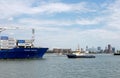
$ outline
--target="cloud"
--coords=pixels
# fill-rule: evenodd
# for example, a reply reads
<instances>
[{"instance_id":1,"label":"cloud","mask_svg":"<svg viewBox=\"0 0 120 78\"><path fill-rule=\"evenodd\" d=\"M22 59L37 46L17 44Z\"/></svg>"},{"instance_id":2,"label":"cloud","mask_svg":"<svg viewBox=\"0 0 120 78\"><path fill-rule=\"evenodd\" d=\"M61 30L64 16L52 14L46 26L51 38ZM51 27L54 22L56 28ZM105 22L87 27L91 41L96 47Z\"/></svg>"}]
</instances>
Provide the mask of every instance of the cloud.
<instances>
[{"instance_id":1,"label":"cloud","mask_svg":"<svg viewBox=\"0 0 120 78\"><path fill-rule=\"evenodd\" d=\"M49 2L44 1L42 2L36 2L36 0L0 0L0 20L3 22L0 22L2 26L8 26L12 28L11 26L17 26L24 29L28 29L35 28L36 30L36 38L38 42L41 42L41 45L47 44L50 47L54 46L63 47L74 47L70 45L75 45L75 46L79 43L84 46L89 45L104 45L110 43L119 45L118 43L120 39L119 34L120 34L119 30L120 30L120 5L119 6L120 2L119 0L112 1L114 2L107 4L101 4L100 6L96 7L97 5L97 3L95 3L96 5L91 5L91 1L90 3L86 1L86 2L71 3L57 2L56 1L52 2L51 1ZM94 29L90 28L90 26L92 26L97 27ZM89 26L88 29L87 29L84 27ZM84 31L80 29L83 28L84 28Z\"/></svg>"},{"instance_id":2,"label":"cloud","mask_svg":"<svg viewBox=\"0 0 120 78\"><path fill-rule=\"evenodd\" d=\"M26 12L29 10L29 6L28 8L29 5L30 4L22 0L21 1L19 0L20 1L15 0L9 1L11 0L0 0L0 18L3 19L9 17L15 16ZM30 0L30 2L31 2L31 1Z\"/></svg>"},{"instance_id":3,"label":"cloud","mask_svg":"<svg viewBox=\"0 0 120 78\"><path fill-rule=\"evenodd\" d=\"M47 14L56 13L71 12L86 12L93 11L93 10L87 7L87 3L83 2L74 4L68 4L60 2L52 3L48 3L46 2L42 4L40 4L36 6L31 6L35 4L33 0L18 0L20 1L15 0L9 1L11 0L1 0L0 3L0 19L2 19L16 16L24 14L34 15L39 14Z\"/></svg>"},{"instance_id":4,"label":"cloud","mask_svg":"<svg viewBox=\"0 0 120 78\"><path fill-rule=\"evenodd\" d=\"M120 7L119 3L120 5L120 0L115 0L115 1L107 6L107 8L106 12L108 15L106 17L106 22L105 20L106 24L106 28L113 30L118 30L119 32L120 28L120 25L119 27L120 23Z\"/></svg>"},{"instance_id":5,"label":"cloud","mask_svg":"<svg viewBox=\"0 0 120 78\"><path fill-rule=\"evenodd\" d=\"M99 29L93 30L95 29L90 30L86 30L82 31L78 30L78 32L76 29L73 29L69 30L60 30L58 31L45 33L45 31L38 33L37 34L37 35L39 34L40 36L37 36L37 37L39 43L40 41L42 45L47 44L47 46L52 47L68 48L70 48L75 49L78 44L80 44L80 47L84 47L85 48L87 44L90 47L94 46L95 47L100 46L104 47L108 44L111 44L113 46L118 46L116 45L120 43L118 43L120 39L119 34L119 33L103 29ZM46 41L48 42L43 42ZM50 44L51 43L53 44Z\"/></svg>"},{"instance_id":6,"label":"cloud","mask_svg":"<svg viewBox=\"0 0 120 78\"><path fill-rule=\"evenodd\" d=\"M91 19L84 19L76 20L76 24L83 25L92 25L101 24L99 23L103 21L103 18L95 17L97 18Z\"/></svg>"},{"instance_id":7,"label":"cloud","mask_svg":"<svg viewBox=\"0 0 120 78\"><path fill-rule=\"evenodd\" d=\"M72 4L58 3L48 3L37 7L33 10L36 10L37 13L37 11L40 12L46 13L44 12L49 13L57 13L66 12L70 12L73 11L71 12L78 11L83 12L81 11L85 12L86 10L86 12L90 11L94 11L86 7L88 5L84 2L80 2L82 3ZM40 10L39 11L39 9L40 9Z\"/></svg>"},{"instance_id":8,"label":"cloud","mask_svg":"<svg viewBox=\"0 0 120 78\"><path fill-rule=\"evenodd\" d=\"M96 17L98 18L90 19L82 19L68 20L60 20L58 19L54 20L50 20L46 19L48 20L36 19L31 19L33 18L25 19L21 19L18 21L19 23L24 25L24 24L28 25L39 26L54 27L60 27L58 26L62 27L61 26L63 27L68 26L81 25L82 26L89 25L87 26L91 25L95 25L100 24L103 20L103 18L102 18Z\"/></svg>"},{"instance_id":9,"label":"cloud","mask_svg":"<svg viewBox=\"0 0 120 78\"><path fill-rule=\"evenodd\" d=\"M35 25L39 26L37 25L42 26L67 26L72 24L71 21L59 20L43 20L39 19L41 20L35 19L23 19L19 20L19 23L26 24Z\"/></svg>"},{"instance_id":10,"label":"cloud","mask_svg":"<svg viewBox=\"0 0 120 78\"><path fill-rule=\"evenodd\" d=\"M95 29L91 30L88 30L84 32L81 33L87 36L92 37L96 39L99 38L97 39L108 40L120 39L119 34L119 33L107 30L103 29Z\"/></svg>"},{"instance_id":11,"label":"cloud","mask_svg":"<svg viewBox=\"0 0 120 78\"><path fill-rule=\"evenodd\" d=\"M13 21L13 19L15 18L12 17L8 18L8 21Z\"/></svg>"}]
</instances>

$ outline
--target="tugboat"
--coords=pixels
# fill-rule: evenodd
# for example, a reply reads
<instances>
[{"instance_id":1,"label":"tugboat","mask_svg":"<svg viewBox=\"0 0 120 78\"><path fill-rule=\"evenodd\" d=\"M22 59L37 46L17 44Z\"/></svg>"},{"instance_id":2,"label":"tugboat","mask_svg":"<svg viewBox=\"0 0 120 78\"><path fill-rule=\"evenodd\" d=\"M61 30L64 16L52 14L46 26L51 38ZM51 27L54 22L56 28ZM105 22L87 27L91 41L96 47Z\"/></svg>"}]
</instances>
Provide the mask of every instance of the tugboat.
<instances>
[{"instance_id":1,"label":"tugboat","mask_svg":"<svg viewBox=\"0 0 120 78\"><path fill-rule=\"evenodd\" d=\"M42 48L44 47L37 48L39 47L34 47L33 42L34 40L34 36L32 37L33 39L29 40L15 40L5 36L1 36L0 39L0 59L17 59L32 58L42 58L44 54L45 54L48 49L49 48ZM0 32L2 32L2 31L7 29L3 28L0 28ZM34 29L32 29L32 34L34 35ZM11 48L11 43L13 45L14 43L14 47ZM9 43L9 47L8 45Z\"/></svg>"},{"instance_id":2,"label":"tugboat","mask_svg":"<svg viewBox=\"0 0 120 78\"><path fill-rule=\"evenodd\" d=\"M116 51L118 52L114 53L114 55L120 55L120 51Z\"/></svg>"},{"instance_id":3,"label":"tugboat","mask_svg":"<svg viewBox=\"0 0 120 78\"><path fill-rule=\"evenodd\" d=\"M75 52L71 54L67 54L67 57L70 58L95 58L95 56L94 55L84 54L86 53L81 53L80 48L79 50L79 46L78 44L78 48Z\"/></svg>"}]
</instances>

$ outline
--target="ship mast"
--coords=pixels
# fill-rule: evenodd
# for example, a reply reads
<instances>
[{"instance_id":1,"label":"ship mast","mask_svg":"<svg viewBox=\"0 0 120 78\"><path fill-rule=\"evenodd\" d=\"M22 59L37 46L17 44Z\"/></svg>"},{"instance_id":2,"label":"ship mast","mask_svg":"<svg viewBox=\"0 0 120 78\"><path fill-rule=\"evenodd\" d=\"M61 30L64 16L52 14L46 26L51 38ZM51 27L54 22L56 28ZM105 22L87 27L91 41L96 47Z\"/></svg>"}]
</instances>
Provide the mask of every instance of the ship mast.
<instances>
[{"instance_id":1,"label":"ship mast","mask_svg":"<svg viewBox=\"0 0 120 78\"><path fill-rule=\"evenodd\" d=\"M35 38L35 30L36 29L32 28L32 42L34 42Z\"/></svg>"},{"instance_id":2,"label":"ship mast","mask_svg":"<svg viewBox=\"0 0 120 78\"><path fill-rule=\"evenodd\" d=\"M78 43L78 49L77 50L79 54L80 52L80 48Z\"/></svg>"},{"instance_id":3,"label":"ship mast","mask_svg":"<svg viewBox=\"0 0 120 78\"><path fill-rule=\"evenodd\" d=\"M78 43L78 51L80 51L80 48Z\"/></svg>"}]
</instances>

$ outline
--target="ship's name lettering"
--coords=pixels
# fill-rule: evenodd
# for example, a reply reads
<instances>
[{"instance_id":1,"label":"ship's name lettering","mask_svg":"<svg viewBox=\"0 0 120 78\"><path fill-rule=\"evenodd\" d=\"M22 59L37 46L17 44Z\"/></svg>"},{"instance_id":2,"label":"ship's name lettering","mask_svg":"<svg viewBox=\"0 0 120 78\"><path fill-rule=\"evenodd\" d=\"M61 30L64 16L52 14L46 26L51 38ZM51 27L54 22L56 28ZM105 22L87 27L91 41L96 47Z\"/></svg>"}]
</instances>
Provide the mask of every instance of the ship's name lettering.
<instances>
[{"instance_id":1,"label":"ship's name lettering","mask_svg":"<svg viewBox=\"0 0 120 78\"><path fill-rule=\"evenodd\" d=\"M26 49L23 51L36 51L38 50L33 50L35 49L31 50Z\"/></svg>"}]
</instances>

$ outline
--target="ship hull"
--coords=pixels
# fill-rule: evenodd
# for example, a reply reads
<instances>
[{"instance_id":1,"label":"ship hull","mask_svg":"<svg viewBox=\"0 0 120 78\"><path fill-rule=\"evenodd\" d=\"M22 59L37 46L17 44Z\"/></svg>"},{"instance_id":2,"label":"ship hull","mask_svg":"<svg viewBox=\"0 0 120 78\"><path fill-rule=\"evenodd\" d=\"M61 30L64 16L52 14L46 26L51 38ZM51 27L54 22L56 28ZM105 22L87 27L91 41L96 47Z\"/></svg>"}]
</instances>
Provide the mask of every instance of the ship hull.
<instances>
[{"instance_id":1,"label":"ship hull","mask_svg":"<svg viewBox=\"0 0 120 78\"><path fill-rule=\"evenodd\" d=\"M12 49L4 50L0 50L0 59L18 59L21 58L19 59L28 58L42 58L44 54L45 54L48 49L49 48L14 48Z\"/></svg>"},{"instance_id":2,"label":"ship hull","mask_svg":"<svg viewBox=\"0 0 120 78\"><path fill-rule=\"evenodd\" d=\"M114 55L120 55L120 53L114 53Z\"/></svg>"},{"instance_id":3,"label":"ship hull","mask_svg":"<svg viewBox=\"0 0 120 78\"><path fill-rule=\"evenodd\" d=\"M95 58L95 56L91 55L78 55L72 54L68 54L67 57L70 58Z\"/></svg>"}]
</instances>

